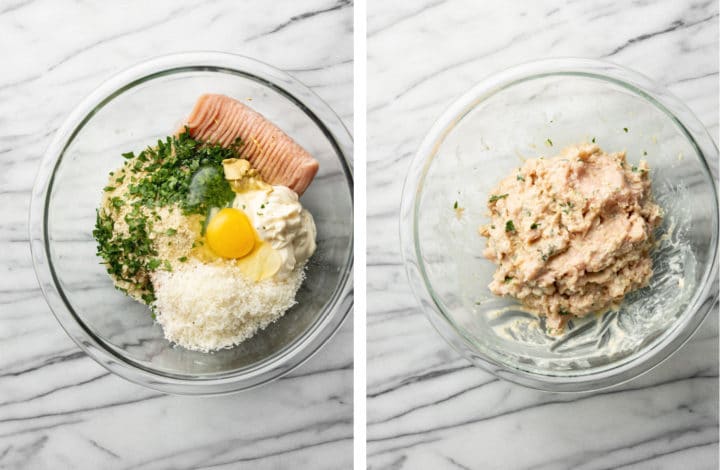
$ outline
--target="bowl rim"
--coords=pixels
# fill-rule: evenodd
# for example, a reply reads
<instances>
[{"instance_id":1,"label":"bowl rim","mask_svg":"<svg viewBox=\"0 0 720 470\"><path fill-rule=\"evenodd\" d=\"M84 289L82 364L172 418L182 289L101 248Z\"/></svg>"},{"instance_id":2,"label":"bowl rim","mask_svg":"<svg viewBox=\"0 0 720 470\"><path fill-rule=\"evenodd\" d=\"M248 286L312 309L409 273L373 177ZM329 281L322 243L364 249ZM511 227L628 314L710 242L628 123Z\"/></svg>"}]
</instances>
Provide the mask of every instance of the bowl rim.
<instances>
[{"instance_id":1,"label":"bowl rim","mask_svg":"<svg viewBox=\"0 0 720 470\"><path fill-rule=\"evenodd\" d=\"M554 392L586 392L620 385L649 371L667 359L690 338L716 303L718 298L718 195L713 173L707 162L709 158L718 159L718 149L704 125L685 104L663 87L642 74L610 62L581 58L568 57L536 60L509 67L482 80L452 103L435 122L423 140L412 160L403 186L400 213L400 236L401 252L410 286L424 313L438 333L459 353L471 362L498 377L530 388ZM621 86L644 98L674 120L694 147L712 188L716 215L711 236L711 260L685 310L672 326L644 347L642 355L631 355L628 360L593 373L578 375L546 375L515 367L479 352L445 312L439 300L434 296L432 287L426 275L418 243L418 206L425 175L441 144L462 117L480 103L499 92L522 82L547 76L581 76L608 81Z\"/></svg>"},{"instance_id":2,"label":"bowl rim","mask_svg":"<svg viewBox=\"0 0 720 470\"><path fill-rule=\"evenodd\" d=\"M47 233L47 211L55 172L68 146L94 113L119 95L135 86L169 74L196 71L227 73L257 81L277 92L300 108L319 128L335 150L347 184L351 205L354 200L353 187L352 136L340 118L317 94L291 75L250 57L222 52L198 51L157 56L137 63L111 76L81 101L68 116L55 134L44 155L37 173L31 196L28 225L31 254L35 274L46 302L59 323L71 339L90 357L111 372L134 383L166 393L184 395L215 395L232 393L253 388L275 380L297 368L315 354L337 331L353 307L353 253L354 237L351 232L345 265L338 278L335 290L316 318L298 337L262 361L228 372L199 377L185 376L154 370L120 355L98 338L74 313L60 286L52 266Z\"/></svg>"}]
</instances>

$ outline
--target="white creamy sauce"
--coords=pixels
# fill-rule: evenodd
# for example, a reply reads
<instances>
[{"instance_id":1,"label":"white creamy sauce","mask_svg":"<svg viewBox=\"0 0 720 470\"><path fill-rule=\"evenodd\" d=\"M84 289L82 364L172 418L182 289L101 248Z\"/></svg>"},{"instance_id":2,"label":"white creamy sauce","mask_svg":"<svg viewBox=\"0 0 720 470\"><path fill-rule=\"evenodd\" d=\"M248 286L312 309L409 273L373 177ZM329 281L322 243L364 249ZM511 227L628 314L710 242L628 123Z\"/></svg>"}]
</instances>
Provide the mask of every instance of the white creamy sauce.
<instances>
[{"instance_id":1,"label":"white creamy sauce","mask_svg":"<svg viewBox=\"0 0 720 470\"><path fill-rule=\"evenodd\" d=\"M282 260L282 265L278 274L285 275L293 271L295 267L303 264L314 252L316 248L316 229L312 215L302 207L295 192L284 186L273 186L268 190L259 189L247 191L237 194L233 202L233 207L242 210L247 214L259 236L264 240L271 244L272 248L280 253Z\"/></svg>"}]
</instances>

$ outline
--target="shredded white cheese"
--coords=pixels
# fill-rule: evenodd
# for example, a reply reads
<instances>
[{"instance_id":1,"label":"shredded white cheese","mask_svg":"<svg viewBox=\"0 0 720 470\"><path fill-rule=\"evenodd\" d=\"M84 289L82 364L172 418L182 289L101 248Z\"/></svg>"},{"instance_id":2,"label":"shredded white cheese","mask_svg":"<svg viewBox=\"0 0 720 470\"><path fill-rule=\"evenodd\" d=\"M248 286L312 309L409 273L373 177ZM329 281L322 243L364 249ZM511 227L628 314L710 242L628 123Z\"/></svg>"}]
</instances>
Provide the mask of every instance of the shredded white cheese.
<instances>
[{"instance_id":1,"label":"shredded white cheese","mask_svg":"<svg viewBox=\"0 0 720 470\"><path fill-rule=\"evenodd\" d=\"M236 267L228 263L205 264L196 260L191 260L176 267L173 272L157 271L151 275L156 297L154 305L158 321L163 328L166 339L185 348L204 352L232 347L254 335L257 331L266 327L280 317L295 304L295 295L304 278L304 266L299 266L284 279L268 279L258 282L247 281Z\"/></svg>"}]
</instances>

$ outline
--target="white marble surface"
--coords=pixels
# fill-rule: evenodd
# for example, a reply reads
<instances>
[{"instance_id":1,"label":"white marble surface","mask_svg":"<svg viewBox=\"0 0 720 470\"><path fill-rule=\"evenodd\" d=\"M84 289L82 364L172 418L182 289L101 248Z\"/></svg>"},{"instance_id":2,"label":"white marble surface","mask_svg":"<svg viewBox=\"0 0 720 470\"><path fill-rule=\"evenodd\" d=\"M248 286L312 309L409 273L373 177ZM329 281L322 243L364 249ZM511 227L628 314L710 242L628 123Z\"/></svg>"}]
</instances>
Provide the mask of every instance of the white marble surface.
<instances>
[{"instance_id":1,"label":"white marble surface","mask_svg":"<svg viewBox=\"0 0 720 470\"><path fill-rule=\"evenodd\" d=\"M163 395L117 378L82 353L60 328L40 294L31 265L26 223L30 192L39 160L51 136L78 101L110 75L134 63L159 54L192 50L219 50L253 56L289 72L315 90L351 127L352 119L352 6L350 1L321 0L287 1L166 1L98 2L31 0L1 0L0 5L0 198L2 221L0 225L0 468L54 469L69 468L350 468L352 460L352 318L347 319L341 330L321 352L287 378L253 391L221 398L187 398Z\"/></svg>"},{"instance_id":2,"label":"white marble surface","mask_svg":"<svg viewBox=\"0 0 720 470\"><path fill-rule=\"evenodd\" d=\"M564 1L559 0L534 2L409 0L398 2L370 0L368 7L368 350L368 467L375 469L475 468L494 469L718 468L718 332L717 307L688 344L653 372L617 389L586 395L556 395L534 391L501 381L464 361L445 344L419 310L407 284L399 256L397 220L402 182L410 160L432 123L453 100L487 74L524 61L551 56L580 56L606 59L634 68L664 84L688 104L718 139L718 5L716 1L679 2L672 0L646 2Z\"/></svg>"}]
</instances>

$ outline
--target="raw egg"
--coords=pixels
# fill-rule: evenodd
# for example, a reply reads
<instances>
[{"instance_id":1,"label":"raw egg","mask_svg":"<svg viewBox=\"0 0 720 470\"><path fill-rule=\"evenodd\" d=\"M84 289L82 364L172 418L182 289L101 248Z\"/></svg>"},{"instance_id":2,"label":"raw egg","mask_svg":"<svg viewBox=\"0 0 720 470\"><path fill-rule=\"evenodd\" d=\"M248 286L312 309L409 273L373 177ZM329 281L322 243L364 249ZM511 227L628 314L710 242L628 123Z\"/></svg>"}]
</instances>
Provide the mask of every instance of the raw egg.
<instances>
[{"instance_id":1,"label":"raw egg","mask_svg":"<svg viewBox=\"0 0 720 470\"><path fill-rule=\"evenodd\" d=\"M221 257L228 259L234 259L241 258L248 255L255 247L257 236L248 217L242 210L234 208L223 208L214 215L209 222L206 229L206 235L209 246L214 253Z\"/></svg>"}]
</instances>

